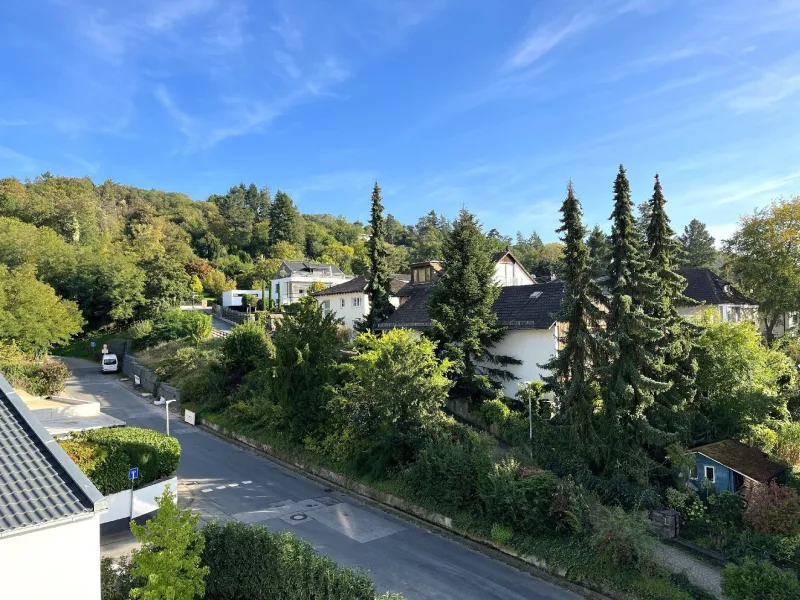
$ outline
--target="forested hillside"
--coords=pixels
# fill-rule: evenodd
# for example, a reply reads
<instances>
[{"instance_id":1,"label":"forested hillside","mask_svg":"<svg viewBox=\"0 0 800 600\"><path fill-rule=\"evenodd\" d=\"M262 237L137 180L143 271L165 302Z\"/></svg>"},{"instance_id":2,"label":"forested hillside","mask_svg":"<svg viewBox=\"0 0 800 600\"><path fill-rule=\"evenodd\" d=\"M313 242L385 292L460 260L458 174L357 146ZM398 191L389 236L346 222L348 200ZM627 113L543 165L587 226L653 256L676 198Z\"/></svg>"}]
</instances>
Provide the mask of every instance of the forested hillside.
<instances>
[{"instance_id":1,"label":"forested hillside","mask_svg":"<svg viewBox=\"0 0 800 600\"><path fill-rule=\"evenodd\" d=\"M25 183L13 178L0 180L0 263L15 274L15 284L31 290L38 279L56 292L48 302L58 302L57 296L77 304L89 328L143 317L201 290L212 297L234 287L252 288L270 275L276 259L309 259L336 264L346 273L359 274L366 272L368 228L362 223L327 214L303 214L287 194L279 190L272 194L269 188L240 184L199 202L182 193L146 190L109 181L97 185L88 178L69 178L45 174ZM387 240L390 245L390 267L393 272L406 272L409 262L441 258L443 239L450 226L448 219L432 211L408 227L389 214L386 220ZM561 254L560 244L543 244L536 232L510 239L493 230L488 235L495 250L511 247L530 271L546 276L557 269ZM69 326L64 335L76 333L76 319L59 320Z\"/></svg>"}]
</instances>

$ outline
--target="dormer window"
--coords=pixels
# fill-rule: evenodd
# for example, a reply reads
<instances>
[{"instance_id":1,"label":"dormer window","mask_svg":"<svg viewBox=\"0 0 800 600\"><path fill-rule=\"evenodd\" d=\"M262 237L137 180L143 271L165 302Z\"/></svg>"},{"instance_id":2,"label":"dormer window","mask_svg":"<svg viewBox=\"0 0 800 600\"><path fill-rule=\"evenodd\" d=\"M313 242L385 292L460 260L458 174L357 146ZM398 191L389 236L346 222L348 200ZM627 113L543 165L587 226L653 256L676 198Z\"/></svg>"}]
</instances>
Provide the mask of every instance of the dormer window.
<instances>
[{"instance_id":1,"label":"dormer window","mask_svg":"<svg viewBox=\"0 0 800 600\"><path fill-rule=\"evenodd\" d=\"M412 272L412 283L429 283L432 279L432 272L433 270L431 266L425 266L421 267L415 267Z\"/></svg>"}]
</instances>

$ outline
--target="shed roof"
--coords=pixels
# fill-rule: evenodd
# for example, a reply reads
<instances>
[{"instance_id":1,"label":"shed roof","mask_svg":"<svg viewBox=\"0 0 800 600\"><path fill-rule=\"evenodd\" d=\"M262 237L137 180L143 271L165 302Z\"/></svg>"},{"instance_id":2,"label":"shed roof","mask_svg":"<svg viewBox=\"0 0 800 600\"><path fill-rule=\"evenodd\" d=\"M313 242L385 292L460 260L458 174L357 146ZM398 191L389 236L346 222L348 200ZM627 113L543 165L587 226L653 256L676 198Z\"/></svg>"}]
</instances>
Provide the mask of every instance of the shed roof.
<instances>
[{"instance_id":1,"label":"shed roof","mask_svg":"<svg viewBox=\"0 0 800 600\"><path fill-rule=\"evenodd\" d=\"M767 454L757 449L734 440L723 440L715 443L693 448L692 452L701 454L749 478L762 483L767 483L785 471L785 467L769 458Z\"/></svg>"},{"instance_id":2,"label":"shed roof","mask_svg":"<svg viewBox=\"0 0 800 600\"><path fill-rule=\"evenodd\" d=\"M106 505L101 494L48 433L4 378L0 374L0 537L14 533L22 533L27 529L49 525L84 514L105 509Z\"/></svg>"},{"instance_id":3,"label":"shed roof","mask_svg":"<svg viewBox=\"0 0 800 600\"><path fill-rule=\"evenodd\" d=\"M367 281L365 276L361 275L345 282L325 289L312 294L316 297L348 293L355 293L362 292L366 289ZM408 283L409 275L391 275L389 280L390 286L390 294L395 295Z\"/></svg>"},{"instance_id":4,"label":"shed roof","mask_svg":"<svg viewBox=\"0 0 800 600\"><path fill-rule=\"evenodd\" d=\"M549 281L528 285L503 287L493 306L493 311L497 314L499 324L512 329L549 329L555 321L554 315L559 309L563 295L564 285L563 281ZM428 297L435 284L407 284L397 295L409 298L383 322L376 327L383 330L401 327L413 329L428 329L431 325L431 319L428 309Z\"/></svg>"},{"instance_id":5,"label":"shed roof","mask_svg":"<svg viewBox=\"0 0 800 600\"><path fill-rule=\"evenodd\" d=\"M686 267L678 270L678 273L686 279L686 288L684 292L685 296L697 302L702 302L708 305L719 305L726 304L731 305L756 306L757 302L743 294L729 282L725 280L709 269L701 267Z\"/></svg>"}]
</instances>

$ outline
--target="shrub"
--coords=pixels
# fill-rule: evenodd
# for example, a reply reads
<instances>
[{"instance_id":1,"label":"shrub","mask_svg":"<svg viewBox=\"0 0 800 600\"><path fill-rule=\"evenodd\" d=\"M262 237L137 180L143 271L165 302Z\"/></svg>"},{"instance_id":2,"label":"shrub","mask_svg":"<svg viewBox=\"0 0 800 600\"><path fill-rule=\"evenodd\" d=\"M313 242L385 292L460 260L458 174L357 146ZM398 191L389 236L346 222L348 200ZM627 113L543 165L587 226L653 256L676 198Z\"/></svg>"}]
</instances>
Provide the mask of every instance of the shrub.
<instances>
[{"instance_id":1,"label":"shrub","mask_svg":"<svg viewBox=\"0 0 800 600\"><path fill-rule=\"evenodd\" d=\"M767 562L759 562L752 560L746 560L740 565L730 564L722 570L722 591L729 600L794 600L800 597L800 582L795 574L783 570Z\"/></svg>"},{"instance_id":2,"label":"shrub","mask_svg":"<svg viewBox=\"0 0 800 600\"><path fill-rule=\"evenodd\" d=\"M475 507L480 499L479 489L490 470L492 462L491 456L495 443L491 437L477 433L463 426L452 425L446 431L429 443L419 452L415 462L404 473L404 477L420 497L447 509L463 509Z\"/></svg>"},{"instance_id":3,"label":"shrub","mask_svg":"<svg viewBox=\"0 0 800 600\"><path fill-rule=\"evenodd\" d=\"M500 399L493 399L484 403L481 409L481 416L486 423L491 424L504 425L510 414L510 409Z\"/></svg>"},{"instance_id":4,"label":"shrub","mask_svg":"<svg viewBox=\"0 0 800 600\"><path fill-rule=\"evenodd\" d=\"M523 530L533 534L539 534L555 527L555 522L549 516L550 507L558 486L558 479L553 473L548 471L541 474L520 479L519 484L521 491L522 501L521 508L523 512L521 516L521 525Z\"/></svg>"},{"instance_id":5,"label":"shrub","mask_svg":"<svg viewBox=\"0 0 800 600\"><path fill-rule=\"evenodd\" d=\"M716 600L716 596L691 582L685 573L681 572L682 573L674 573L669 576L670 583L679 589L688 593L692 600Z\"/></svg>"},{"instance_id":6,"label":"shrub","mask_svg":"<svg viewBox=\"0 0 800 600\"><path fill-rule=\"evenodd\" d=\"M791 535L800 533L800 495L788 487L771 482L767 485L762 485L750 488L746 496L747 507L744 513L744 522L760 533Z\"/></svg>"},{"instance_id":7,"label":"shrub","mask_svg":"<svg viewBox=\"0 0 800 600\"><path fill-rule=\"evenodd\" d=\"M506 545L511 539L513 535L513 531L511 527L497 523L491 526L491 539L499 544Z\"/></svg>"},{"instance_id":8,"label":"shrub","mask_svg":"<svg viewBox=\"0 0 800 600\"><path fill-rule=\"evenodd\" d=\"M131 590L135 587L141 586L144 582L132 574L132 567L129 556L123 556L115 560L106 556L101 559L101 596L102 600L129 600Z\"/></svg>"},{"instance_id":9,"label":"shrub","mask_svg":"<svg viewBox=\"0 0 800 600\"><path fill-rule=\"evenodd\" d=\"M155 373L162 379L169 380L177 374L190 371L197 365L204 353L196 347L192 346L188 346L180 348L171 356L166 359L155 369Z\"/></svg>"},{"instance_id":10,"label":"shrub","mask_svg":"<svg viewBox=\"0 0 800 600\"><path fill-rule=\"evenodd\" d=\"M619 507L601 507L594 525L594 532L591 538L591 546L601 561L609 566L618 567L641 567L651 562L652 539L643 521L636 514L627 512Z\"/></svg>"},{"instance_id":11,"label":"shrub","mask_svg":"<svg viewBox=\"0 0 800 600\"><path fill-rule=\"evenodd\" d=\"M274 355L274 350L262 324L254 322L246 322L234 327L224 341L222 351L227 371L241 376L265 365Z\"/></svg>"},{"instance_id":12,"label":"shrub","mask_svg":"<svg viewBox=\"0 0 800 600\"><path fill-rule=\"evenodd\" d=\"M63 390L66 380L72 374L63 363L53 360L36 361L21 357L11 362L0 362L0 370L12 386L20 388L35 396L43 396L54 395Z\"/></svg>"},{"instance_id":13,"label":"shrub","mask_svg":"<svg viewBox=\"0 0 800 600\"><path fill-rule=\"evenodd\" d=\"M574 481L571 475L559 481L554 492L549 509L549 514L555 521L555 527L557 531L564 531L578 535L590 532L592 511L599 503L599 499L593 494Z\"/></svg>"},{"instance_id":14,"label":"shrub","mask_svg":"<svg viewBox=\"0 0 800 600\"><path fill-rule=\"evenodd\" d=\"M180 445L177 439L151 430L132 427L123 427L92 430L76 434L60 443L66 452L104 495L118 492L130 487L130 483L127 479L128 470L132 467L139 467L139 478L135 482L137 486L145 485L163 477L170 476L176 472L180 461Z\"/></svg>"},{"instance_id":15,"label":"shrub","mask_svg":"<svg viewBox=\"0 0 800 600\"><path fill-rule=\"evenodd\" d=\"M375 600L375 586L366 574L356 570L339 567L329 558L318 554L312 545L287 532L275 533L262 526L249 526L233 521L222 526L215 522L205 526L202 531L206 541L202 563L210 568L206 583L207 598L215 600L304 600L311 598L318 600Z\"/></svg>"},{"instance_id":16,"label":"shrub","mask_svg":"<svg viewBox=\"0 0 800 600\"><path fill-rule=\"evenodd\" d=\"M153 330L153 322L147 318L136 322L131 325L129 329L129 333L133 342L141 343L145 342L151 335Z\"/></svg>"},{"instance_id":17,"label":"shrub","mask_svg":"<svg viewBox=\"0 0 800 600\"><path fill-rule=\"evenodd\" d=\"M196 311L183 311L182 322L182 333L181 337L187 337L192 343L196 345L205 340L211 335L212 327L212 316Z\"/></svg>"}]
</instances>

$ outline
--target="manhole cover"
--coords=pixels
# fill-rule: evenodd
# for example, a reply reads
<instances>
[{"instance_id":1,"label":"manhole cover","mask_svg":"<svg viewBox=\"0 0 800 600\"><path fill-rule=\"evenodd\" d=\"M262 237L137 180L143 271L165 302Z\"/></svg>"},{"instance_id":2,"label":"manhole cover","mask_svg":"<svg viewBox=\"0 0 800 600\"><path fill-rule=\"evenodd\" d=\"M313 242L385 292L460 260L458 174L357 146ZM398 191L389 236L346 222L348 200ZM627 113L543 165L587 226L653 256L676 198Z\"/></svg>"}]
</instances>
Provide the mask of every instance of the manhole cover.
<instances>
[{"instance_id":1,"label":"manhole cover","mask_svg":"<svg viewBox=\"0 0 800 600\"><path fill-rule=\"evenodd\" d=\"M302 513L298 513L300 514L295 514L289 517L293 521L302 521L306 519L307 519L307 515Z\"/></svg>"}]
</instances>

